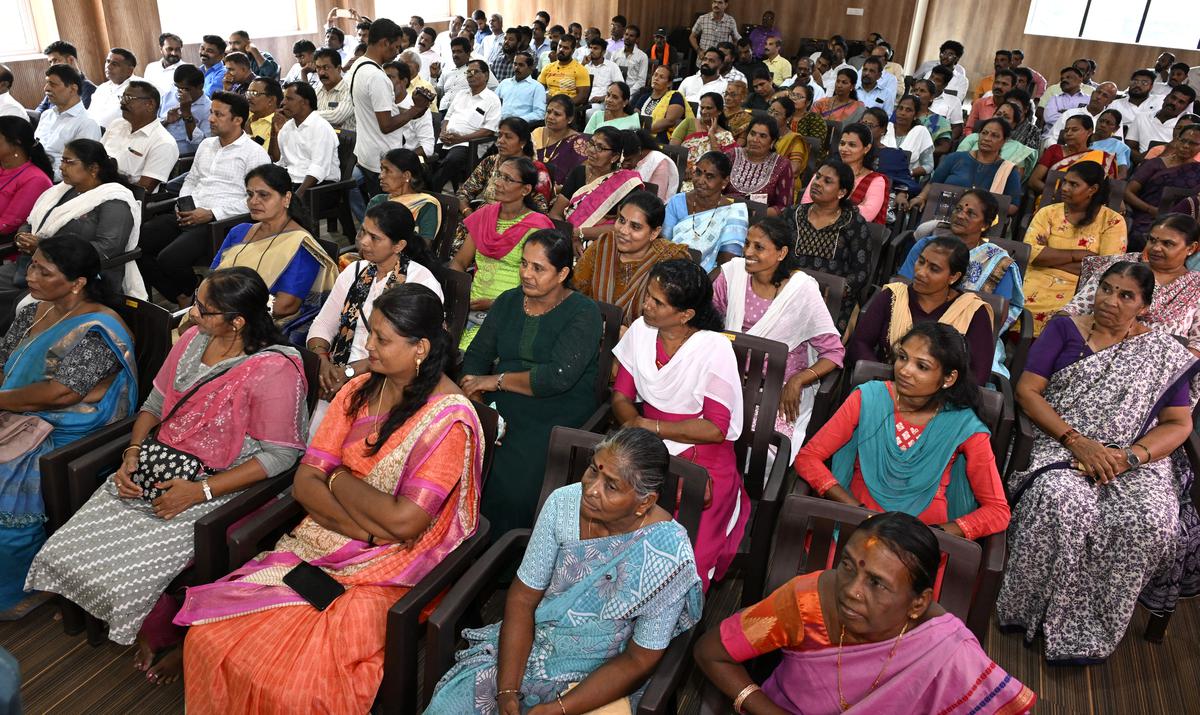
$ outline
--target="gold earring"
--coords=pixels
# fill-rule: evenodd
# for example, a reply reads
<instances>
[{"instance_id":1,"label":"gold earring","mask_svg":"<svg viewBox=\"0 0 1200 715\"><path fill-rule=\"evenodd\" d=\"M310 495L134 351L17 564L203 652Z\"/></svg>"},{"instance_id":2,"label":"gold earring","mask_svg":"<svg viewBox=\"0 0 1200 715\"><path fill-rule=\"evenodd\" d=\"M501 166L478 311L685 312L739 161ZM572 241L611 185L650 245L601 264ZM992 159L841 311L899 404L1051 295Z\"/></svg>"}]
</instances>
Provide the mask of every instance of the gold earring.
<instances>
[{"instance_id":1,"label":"gold earring","mask_svg":"<svg viewBox=\"0 0 1200 715\"><path fill-rule=\"evenodd\" d=\"M419 372L422 362L422 358L420 357L415 358L416 370Z\"/></svg>"}]
</instances>

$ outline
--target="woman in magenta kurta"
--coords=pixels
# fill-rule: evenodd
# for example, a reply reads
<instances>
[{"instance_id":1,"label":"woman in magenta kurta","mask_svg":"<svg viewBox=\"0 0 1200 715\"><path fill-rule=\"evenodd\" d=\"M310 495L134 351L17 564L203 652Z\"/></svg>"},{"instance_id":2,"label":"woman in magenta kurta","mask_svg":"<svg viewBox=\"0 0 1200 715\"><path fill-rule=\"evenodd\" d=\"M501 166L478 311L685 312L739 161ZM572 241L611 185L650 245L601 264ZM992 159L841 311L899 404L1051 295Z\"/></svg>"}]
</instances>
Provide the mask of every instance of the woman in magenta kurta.
<instances>
[{"instance_id":1,"label":"woman in magenta kurta","mask_svg":"<svg viewBox=\"0 0 1200 715\"><path fill-rule=\"evenodd\" d=\"M721 320L713 309L711 281L699 266L684 258L657 263L651 274L641 317L630 326L613 352L619 364L612 400L613 414L621 425L642 427L659 434L672 454L692 461L707 469L710 479L695 548L697 568L705 588L723 576L736 554L748 520L750 506L736 462L734 444L742 429L742 400L740 375L730 340L721 334ZM641 401L641 413L634 403Z\"/></svg>"},{"instance_id":2,"label":"woman in magenta kurta","mask_svg":"<svg viewBox=\"0 0 1200 715\"><path fill-rule=\"evenodd\" d=\"M5 116L0 118L0 235L14 234L27 220L33 206L42 193L52 186L52 169L49 159L40 145L36 143L30 123L21 117Z\"/></svg>"}]
</instances>

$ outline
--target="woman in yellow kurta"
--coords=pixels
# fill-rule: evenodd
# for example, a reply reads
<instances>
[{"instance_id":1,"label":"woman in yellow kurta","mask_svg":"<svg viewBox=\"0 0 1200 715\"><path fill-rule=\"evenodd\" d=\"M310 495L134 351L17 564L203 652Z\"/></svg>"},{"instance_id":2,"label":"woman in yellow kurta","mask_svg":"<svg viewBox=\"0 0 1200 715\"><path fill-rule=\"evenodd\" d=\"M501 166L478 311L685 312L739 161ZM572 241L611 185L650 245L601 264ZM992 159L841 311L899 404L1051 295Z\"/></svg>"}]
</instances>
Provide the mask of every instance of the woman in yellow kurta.
<instances>
[{"instance_id":1,"label":"woman in yellow kurta","mask_svg":"<svg viewBox=\"0 0 1200 715\"><path fill-rule=\"evenodd\" d=\"M1034 334L1038 336L1048 320L1071 300L1075 293L1083 259L1092 256L1122 254L1126 249L1127 227L1123 217L1105 205L1108 198L1108 182L1105 170L1094 161L1077 162L1067 172L1061 184L1061 202L1042 207L1034 216L1023 240L1032 247L1029 270L1024 283L1025 306L1035 318Z\"/></svg>"}]
</instances>

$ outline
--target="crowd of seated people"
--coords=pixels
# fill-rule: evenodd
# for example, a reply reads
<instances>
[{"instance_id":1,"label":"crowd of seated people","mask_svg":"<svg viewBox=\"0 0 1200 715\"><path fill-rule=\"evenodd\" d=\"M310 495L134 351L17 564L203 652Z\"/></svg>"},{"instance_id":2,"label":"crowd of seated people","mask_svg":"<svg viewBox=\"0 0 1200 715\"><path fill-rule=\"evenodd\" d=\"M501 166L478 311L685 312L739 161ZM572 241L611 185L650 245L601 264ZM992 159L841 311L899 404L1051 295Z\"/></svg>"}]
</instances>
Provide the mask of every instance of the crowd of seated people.
<instances>
[{"instance_id":1,"label":"crowd of seated people","mask_svg":"<svg viewBox=\"0 0 1200 715\"><path fill-rule=\"evenodd\" d=\"M771 11L744 37L725 0L714 0L675 45L616 15L606 34L541 13L526 27L480 11L439 32L414 15L407 23L330 11L322 41L296 40L289 72L245 32L205 36L195 57L168 31L148 65L120 46L104 55L105 83L89 83L69 41L47 46L42 103L30 114L11 97L12 73L0 64L0 429L0 620L18 620L56 594L106 624L110 640L137 645L134 665L157 685L183 678L189 711L368 711L384 678L387 611L486 525L492 542L514 530L532 530L500 623L462 633L468 645L431 694L430 712L579 713L636 702L674 639L700 621L707 595L745 572L738 552L757 536L763 489L745 451L760 428L778 434L767 461L789 471L788 490L874 512L819 573L800 575L707 633L693 649L698 667L739 712L839 712L900 693L932 711L969 701L980 712L1028 712L1036 696L990 662L964 623L937 604L938 538L1006 539L1010 554L993 608L999 624L1044 639L1044 657L1059 664L1100 663L1115 651L1139 602L1161 614L1195 592L1200 556L1184 451L1200 381L1200 125L1188 72L1161 58L1123 82L1106 81L1087 57L1062 68L1050 86L1017 49L996 51L993 74L972 85L954 39L907 78L884 38L822 40L802 53ZM192 531L251 487L282 477L305 516L274 545L213 583L178 586L196 553ZM118 467L50 534L38 459L124 419L132 425ZM122 294L176 311L172 346L140 405L135 327ZM594 428L603 413L614 430L594 449L581 482L542 494L555 427ZM697 464L709 475L692 534L657 501L673 459ZM778 345L777 413L759 414L739 334ZM1033 429L1020 469L994 441L983 404L1006 394ZM788 656L761 687L741 663L782 648ZM890 377L854 383L855 366L882 362ZM836 638L838 688L804 688L804 679L829 679ZM486 440L482 408L499 415L499 438ZM297 572L338 593L321 604ZM315 224L335 203L342 235Z\"/></svg>"}]
</instances>

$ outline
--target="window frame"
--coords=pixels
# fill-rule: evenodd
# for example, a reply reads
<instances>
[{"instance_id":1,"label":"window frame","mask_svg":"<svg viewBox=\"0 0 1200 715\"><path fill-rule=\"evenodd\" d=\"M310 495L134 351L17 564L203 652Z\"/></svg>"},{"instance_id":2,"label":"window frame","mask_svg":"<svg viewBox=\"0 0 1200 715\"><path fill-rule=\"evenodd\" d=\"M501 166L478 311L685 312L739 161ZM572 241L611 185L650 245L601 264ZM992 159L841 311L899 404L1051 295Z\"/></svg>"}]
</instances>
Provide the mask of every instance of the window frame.
<instances>
[{"instance_id":1,"label":"window frame","mask_svg":"<svg viewBox=\"0 0 1200 715\"><path fill-rule=\"evenodd\" d=\"M25 28L24 35L32 34L33 44L18 48L14 51L0 50L0 62L17 62L26 60L43 58L43 49L58 38L57 23L53 7L52 0L12 0L16 3L21 23Z\"/></svg>"},{"instance_id":2,"label":"window frame","mask_svg":"<svg viewBox=\"0 0 1200 715\"><path fill-rule=\"evenodd\" d=\"M209 7L204 3L197 5L185 5L176 0L155 0L163 29L180 35L185 44L201 43L203 35L217 34L224 38L234 31L245 30L250 34L252 40L259 38L270 38L323 33L323 18L317 18L315 0L291 0L282 4L292 4L295 10L296 28L279 30L278 26L269 31L260 31L251 24L238 20L228 21L221 11L216 11L216 17L209 19L198 15L197 9ZM164 7L169 8L167 17L186 10L187 23L176 23L174 19L164 19ZM271 8L282 3L267 3ZM199 28L194 31L188 28Z\"/></svg>"},{"instance_id":3,"label":"window frame","mask_svg":"<svg viewBox=\"0 0 1200 715\"><path fill-rule=\"evenodd\" d=\"M1059 0L1031 0L1024 30L1025 34L1121 44L1144 45L1184 50L1193 50L1200 49L1200 32L1196 36L1194 46L1180 46L1166 38L1154 37L1145 37L1147 20L1150 16L1153 4L1157 2L1168 2L1172 0L1130 0L1134 4L1141 4L1140 18L1137 29L1132 39L1120 40L1088 37L1089 19L1094 25L1105 24L1109 21L1092 16L1093 0L1083 0L1083 6L1079 14L1078 28L1070 32L1063 31L1053 32L1047 31L1046 27L1052 27L1054 23L1040 21L1039 10L1043 8L1052 8L1062 13L1063 3Z\"/></svg>"}]
</instances>

